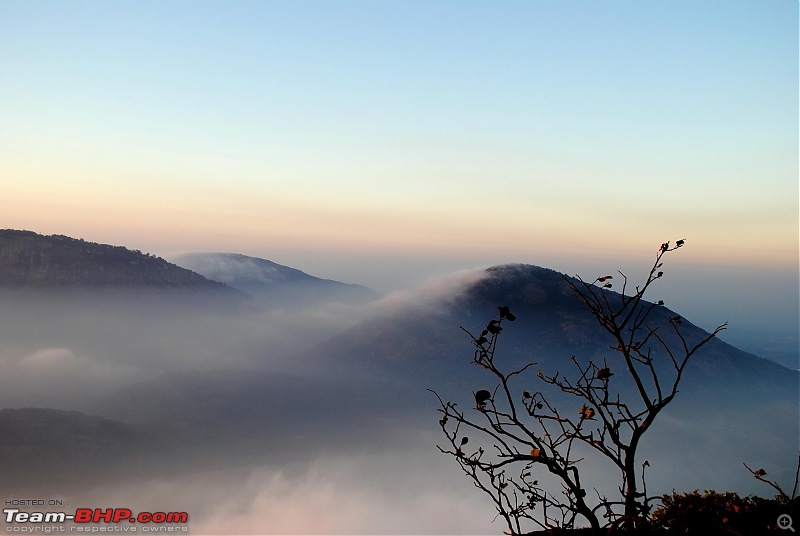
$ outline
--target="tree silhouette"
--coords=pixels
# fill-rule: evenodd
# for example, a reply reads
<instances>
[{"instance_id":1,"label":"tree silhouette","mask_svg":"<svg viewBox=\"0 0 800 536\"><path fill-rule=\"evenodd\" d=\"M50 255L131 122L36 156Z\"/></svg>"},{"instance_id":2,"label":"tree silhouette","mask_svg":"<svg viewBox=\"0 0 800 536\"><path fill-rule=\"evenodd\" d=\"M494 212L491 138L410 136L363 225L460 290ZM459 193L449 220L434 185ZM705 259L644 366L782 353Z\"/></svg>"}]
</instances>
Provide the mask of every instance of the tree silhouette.
<instances>
[{"instance_id":1,"label":"tree silhouette","mask_svg":"<svg viewBox=\"0 0 800 536\"><path fill-rule=\"evenodd\" d=\"M609 337L615 356L613 371L608 361L583 363L572 356L573 370L571 374L557 372L549 376L540 370L532 377L533 362L511 371L503 371L496 362L497 345L505 323L516 320L507 306L498 307L498 317L489 321L477 336L465 329L475 348L472 363L481 367L497 381L494 390L482 389L474 393L475 407L467 413L435 393L440 403L440 426L449 443L438 450L454 457L463 471L472 479L475 486L488 494L512 534L523 534L535 529L570 528L587 523L596 533L602 528L630 528L644 524L649 517L653 498L646 494L645 471L650 462L637 459L637 451L643 435L650 429L659 413L674 399L688 363L695 353L727 326L723 323L710 333L689 335L681 317L662 314L664 301L648 302L643 298L653 283L664 276L662 257L684 246L684 240L662 243L645 282L630 292L628 278L620 272L621 294L612 292L614 276L604 275L589 281L564 277L567 285ZM580 465L591 452L607 460L619 471L619 497L611 500L595 489L591 498L581 477ZM470 453L468 432L492 443L490 451L480 447ZM555 478L560 488L553 491L537 476L542 468ZM540 389L514 391L517 382L538 382ZM565 411L565 401L573 398L578 400ZM632 387L626 391L623 386L626 382Z\"/></svg>"},{"instance_id":2,"label":"tree silhouette","mask_svg":"<svg viewBox=\"0 0 800 536\"><path fill-rule=\"evenodd\" d=\"M762 468L754 470L745 463L743 463L744 467L758 480L767 484L771 487L776 490L778 494L776 498L780 501L788 503L798 498L798 484L800 484L800 455L799 453L794 483L790 494L785 491L775 480L770 480L766 478L767 472Z\"/></svg>"}]
</instances>

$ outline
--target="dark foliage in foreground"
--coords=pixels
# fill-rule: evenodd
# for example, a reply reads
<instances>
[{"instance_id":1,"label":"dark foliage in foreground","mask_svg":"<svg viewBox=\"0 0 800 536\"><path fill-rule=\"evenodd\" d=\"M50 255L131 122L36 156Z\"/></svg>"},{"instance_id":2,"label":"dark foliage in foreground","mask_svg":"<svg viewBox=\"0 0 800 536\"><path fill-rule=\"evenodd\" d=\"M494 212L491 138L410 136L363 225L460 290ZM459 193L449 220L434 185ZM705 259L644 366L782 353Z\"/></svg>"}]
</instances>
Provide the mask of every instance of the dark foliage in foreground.
<instances>
[{"instance_id":1,"label":"dark foliage in foreground","mask_svg":"<svg viewBox=\"0 0 800 536\"><path fill-rule=\"evenodd\" d=\"M730 492L720 493L708 490L703 494L696 490L690 493L674 493L662 496L662 506L653 513L652 520L654 529L670 534L705 535L709 534L744 535L755 535L783 531L778 525L779 516L788 515L797 520L800 513L800 499L787 500L780 497L769 499L757 497L741 497L736 493Z\"/></svg>"},{"instance_id":2,"label":"dark foliage in foreground","mask_svg":"<svg viewBox=\"0 0 800 536\"><path fill-rule=\"evenodd\" d=\"M696 490L688 493L676 493L666 494L661 497L661 506L655 510L647 523L637 528L606 528L600 534L636 536L676 535L719 536L756 536L764 534L775 534L791 532L779 526L780 516L789 516L793 519L800 518L800 498L788 499L779 495L774 500L754 496L742 497L732 492L719 493L713 490L702 493ZM528 534L547 535L584 535L595 534L591 528L577 529L555 529L535 531Z\"/></svg>"}]
</instances>

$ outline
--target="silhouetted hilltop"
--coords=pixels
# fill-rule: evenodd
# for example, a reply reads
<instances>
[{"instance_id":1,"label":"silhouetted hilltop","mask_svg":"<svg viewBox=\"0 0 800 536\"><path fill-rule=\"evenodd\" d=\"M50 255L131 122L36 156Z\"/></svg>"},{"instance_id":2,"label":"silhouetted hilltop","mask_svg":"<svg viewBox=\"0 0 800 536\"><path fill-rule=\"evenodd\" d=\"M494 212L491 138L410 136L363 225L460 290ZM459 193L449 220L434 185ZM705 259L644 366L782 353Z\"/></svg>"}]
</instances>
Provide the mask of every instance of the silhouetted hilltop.
<instances>
[{"instance_id":1,"label":"silhouetted hilltop","mask_svg":"<svg viewBox=\"0 0 800 536\"><path fill-rule=\"evenodd\" d=\"M494 361L507 373L535 363L510 381L516 397L524 390L546 392L549 400L568 413L578 412L580 400L554 390L537 378L537 370L576 380L577 369L572 357L584 364L591 360L616 372L611 382L614 392L638 408L643 405L633 382L625 373L626 365L615 348L616 342L584 309L561 273L536 266L517 264L488 268L481 277L464 278L459 289L441 297L424 292L315 347L302 357L321 375L379 389L379 401L390 401L398 408L433 408L437 401L426 389L433 389L446 400L457 402L459 410L471 411L475 404L474 393L483 388L493 393L499 383L497 378L472 362L476 348L461 326L477 336L498 313L497 306L509 306L517 321L504 322ZM648 436L644 456L654 452L665 461L658 466L660 482L669 482L679 468L689 487L703 487L709 474L744 481L749 475L735 473L748 456L757 457L765 466L788 469L781 476L794 477L791 463L796 460L798 431L797 406L800 376L798 372L740 350L719 339L713 339L693 356L683 373L679 395L660 417L655 430ZM655 308L648 322L674 348L681 348L680 340L670 332L668 319L678 314L665 306ZM668 354L654 346L652 355L663 386L675 376ZM708 336L706 331L682 317L681 326L689 345ZM595 287L595 292L603 292L611 303L621 298L616 292ZM652 290L652 299L660 299L657 284ZM643 380L653 392L649 371ZM339 402L348 405L349 397Z\"/></svg>"},{"instance_id":2,"label":"silhouetted hilltop","mask_svg":"<svg viewBox=\"0 0 800 536\"><path fill-rule=\"evenodd\" d=\"M166 261L162 258L123 247L95 243L60 235L41 235L30 231L10 230L0 230L0 286L18 288L57 288L66 289L141 288L202 290L233 294L240 293L223 284Z\"/></svg>"},{"instance_id":3,"label":"silhouetted hilltop","mask_svg":"<svg viewBox=\"0 0 800 536\"><path fill-rule=\"evenodd\" d=\"M507 304L517 317L516 322L506 324L499 347L500 357L509 370L533 361L547 373L575 371L572 356L583 362L591 360L620 368L619 355L611 347L614 343L607 332L582 308L582 304L573 294L563 274L553 270L532 265L511 264L487 268L484 276L463 285L460 291L444 299L430 301L423 305L414 303L375 317L321 344L305 356L323 367L332 366L331 375L336 371L395 382L404 379L420 389L436 385L465 385L484 374L470 363L474 348L461 326L477 335L489 320L497 317L497 306ZM768 360L742 351L718 339L713 339L691 360L683 386L698 403L732 397L738 402L790 398L796 401L798 374ZM649 324L655 328L666 325L677 313L664 306L652 311ZM698 341L708 333L684 318L681 323L688 341ZM681 343L663 327L663 337L673 345ZM612 303L621 296L614 291L604 291ZM655 365L669 367L668 356L663 356ZM656 287L652 295L658 297Z\"/></svg>"}]
</instances>

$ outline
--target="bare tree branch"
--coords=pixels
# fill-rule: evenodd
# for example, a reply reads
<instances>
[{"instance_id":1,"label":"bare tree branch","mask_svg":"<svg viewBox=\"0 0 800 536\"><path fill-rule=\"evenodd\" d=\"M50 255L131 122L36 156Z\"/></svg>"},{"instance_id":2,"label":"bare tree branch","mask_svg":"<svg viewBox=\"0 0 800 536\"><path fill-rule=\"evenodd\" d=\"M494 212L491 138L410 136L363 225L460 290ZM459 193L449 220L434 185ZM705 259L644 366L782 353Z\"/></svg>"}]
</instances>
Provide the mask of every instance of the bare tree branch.
<instances>
[{"instance_id":1,"label":"bare tree branch","mask_svg":"<svg viewBox=\"0 0 800 536\"><path fill-rule=\"evenodd\" d=\"M545 389L516 395L509 381L515 377L528 379L533 362L506 373L495 364L498 341L505 324L516 319L507 306L498 307L499 317L489 321L478 336L463 328L475 348L472 363L485 369L496 382L493 392L482 388L475 395L474 418L439 396L440 425L449 445L438 450L454 457L478 489L489 495L500 517L505 520L511 534L523 534L532 526L543 530L574 527L580 518L598 534L602 527L636 527L649 517L652 505L646 491L645 470L650 462L638 463L637 450L642 436L650 429L658 414L674 399L690 358L727 326L723 324L697 341L690 341L680 316L662 318L663 301L645 302L644 295L662 275L663 257L683 246L684 239L662 244L643 284L628 295L629 279L620 271L622 294L611 293L613 276L600 276L589 282L581 278L564 278L567 285L613 342L610 348L620 356L623 370L612 371L607 360L583 364L573 355L574 371L569 375L558 372L549 376L538 370L536 376ZM579 471L583 458L576 455L576 446L585 445L615 466L620 473L619 500L613 500L598 493L591 505ZM565 414L544 394L546 389L568 395L581 402L577 412ZM538 468L554 476L561 486L559 493L545 491L533 474ZM471 439L460 432L463 428L492 443L489 452L481 446L469 455L464 452ZM630 381L636 395L632 400L623 400L620 382Z\"/></svg>"}]
</instances>

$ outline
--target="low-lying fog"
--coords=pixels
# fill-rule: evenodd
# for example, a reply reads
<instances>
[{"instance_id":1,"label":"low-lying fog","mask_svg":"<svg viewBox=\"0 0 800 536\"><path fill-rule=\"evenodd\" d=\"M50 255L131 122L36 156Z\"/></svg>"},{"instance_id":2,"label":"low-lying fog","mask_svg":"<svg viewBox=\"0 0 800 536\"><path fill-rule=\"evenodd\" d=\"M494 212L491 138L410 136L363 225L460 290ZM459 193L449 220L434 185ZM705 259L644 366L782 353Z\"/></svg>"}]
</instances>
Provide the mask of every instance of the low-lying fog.
<instances>
[{"instance_id":1,"label":"low-lying fog","mask_svg":"<svg viewBox=\"0 0 800 536\"><path fill-rule=\"evenodd\" d=\"M114 443L110 457L84 472L73 466L62 477L30 466L2 483L0 498L65 498L71 507L126 508L144 511L187 511L192 534L302 534L501 533L505 528L487 498L462 474L455 461L437 451L436 444L442 442L435 397L388 390L381 396L385 378L373 383L358 370L337 370L337 363L317 363L310 352L316 345L370 317L413 307L435 309L439 301L480 276L479 272L465 272L413 292L395 293L369 305L318 304L300 309L287 304L271 308L251 303L206 306L185 297L141 294L49 294L6 291L0 301L0 408L44 408L74 410L119 421L141 431L142 445L131 439L132 450ZM766 468L788 485L797 452L747 452L710 432L703 445L682 444L681 431L697 427L665 414L659 425L669 424L672 437L654 435L643 447L642 459L649 458L653 467L648 484L649 493L712 488L771 496L773 491L754 481L740 463L762 464L780 459L782 466ZM600 466L589 466L587 480L617 485ZM737 429L753 417L743 414L731 426ZM51 466L58 466L57 452L45 452ZM438 387L427 379L419 378L420 387ZM472 351L464 344L465 369ZM718 460L739 460L736 464L721 465ZM155 452L138 457L141 449Z\"/></svg>"}]
</instances>

